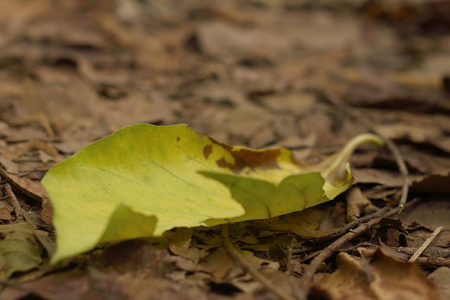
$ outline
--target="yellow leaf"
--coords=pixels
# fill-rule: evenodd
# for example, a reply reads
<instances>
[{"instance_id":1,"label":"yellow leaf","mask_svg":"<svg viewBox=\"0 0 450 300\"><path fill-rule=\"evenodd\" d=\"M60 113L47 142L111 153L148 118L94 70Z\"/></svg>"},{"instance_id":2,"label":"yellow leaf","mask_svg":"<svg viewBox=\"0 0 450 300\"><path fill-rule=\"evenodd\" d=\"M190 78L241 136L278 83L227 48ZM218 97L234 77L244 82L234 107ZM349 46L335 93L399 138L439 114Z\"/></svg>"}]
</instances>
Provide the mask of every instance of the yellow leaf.
<instances>
[{"instance_id":1,"label":"yellow leaf","mask_svg":"<svg viewBox=\"0 0 450 300\"><path fill-rule=\"evenodd\" d=\"M52 262L90 250L101 242L142 237L152 235L161 235L164 231L176 227L190 227L265 218L300 210L330 200L350 186L353 180L346 167L347 160L356 145L365 141L381 143L380 139L372 135L367 135L352 142L337 156L324 165L315 168L306 166L296 161L289 149L277 149L255 150L224 145L206 136L201 136L184 125L162 126L141 124L123 128L113 134L90 145L54 167L47 173L42 182L49 195L54 207L54 224L57 236L57 251L52 258Z\"/></svg>"}]
</instances>

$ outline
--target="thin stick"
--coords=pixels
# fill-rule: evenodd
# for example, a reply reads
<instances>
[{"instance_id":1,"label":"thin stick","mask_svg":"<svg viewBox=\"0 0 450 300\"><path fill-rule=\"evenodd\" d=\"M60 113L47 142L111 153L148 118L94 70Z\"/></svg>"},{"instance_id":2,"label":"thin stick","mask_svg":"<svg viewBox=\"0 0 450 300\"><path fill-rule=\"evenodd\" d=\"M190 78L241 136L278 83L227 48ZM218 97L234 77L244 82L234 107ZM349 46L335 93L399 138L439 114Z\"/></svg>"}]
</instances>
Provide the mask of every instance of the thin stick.
<instances>
[{"instance_id":1,"label":"thin stick","mask_svg":"<svg viewBox=\"0 0 450 300\"><path fill-rule=\"evenodd\" d=\"M376 224L384 217L388 217L400 212L400 207L395 208L390 210L383 215L366 223L360 225L355 229L347 233L335 241L324 249L312 260L307 269L304 273L302 277L300 285L302 293L299 298L301 300L306 300L309 292L311 283L316 272L320 265L344 244L372 227L372 226ZM419 201L419 198L409 202L407 206L409 207L413 205Z\"/></svg>"},{"instance_id":2,"label":"thin stick","mask_svg":"<svg viewBox=\"0 0 450 300\"><path fill-rule=\"evenodd\" d=\"M400 207L399 213L403 210L406 203L407 198L409 190L409 173L407 167L401 154L396 145L389 139L383 136L379 131L374 128L372 130L378 135L385 141L386 145L394 156L394 157L396 161L400 172L403 178L402 190L401 197L399 201L399 209Z\"/></svg>"},{"instance_id":3,"label":"thin stick","mask_svg":"<svg viewBox=\"0 0 450 300\"><path fill-rule=\"evenodd\" d=\"M283 300L295 300L295 298L281 289L275 285L257 270L250 265L249 263L235 247L231 243L229 237L229 229L228 224L224 224L226 225L222 225L222 230L221 234L223 238L223 243L225 247L232 257L240 263L244 270L248 272L257 280L269 290Z\"/></svg>"},{"instance_id":4,"label":"thin stick","mask_svg":"<svg viewBox=\"0 0 450 300\"><path fill-rule=\"evenodd\" d=\"M429 268L447 267L450 267L450 259L440 258L430 258L420 257L414 262L417 264L424 267Z\"/></svg>"},{"instance_id":5,"label":"thin stick","mask_svg":"<svg viewBox=\"0 0 450 300\"><path fill-rule=\"evenodd\" d=\"M0 286L4 285L5 286L15 289L17 289L29 292L35 292L32 289L26 288L22 286L21 285L20 283L10 280L6 280L0 279Z\"/></svg>"},{"instance_id":6,"label":"thin stick","mask_svg":"<svg viewBox=\"0 0 450 300\"><path fill-rule=\"evenodd\" d=\"M346 225L335 232L331 234L321 237L316 238L312 240L306 241L305 244L318 244L326 242L340 237L353 228L357 227L360 224L365 223L371 220L379 217L383 215L389 211L391 209L387 206L369 215L362 217L351 222ZM292 253L296 253L295 249Z\"/></svg>"},{"instance_id":7,"label":"thin stick","mask_svg":"<svg viewBox=\"0 0 450 300\"><path fill-rule=\"evenodd\" d=\"M14 194L9 183L6 183L3 185L6 192L9 197L11 203L14 209L14 211L18 219L23 220L23 215L22 210L15 195Z\"/></svg>"},{"instance_id":8,"label":"thin stick","mask_svg":"<svg viewBox=\"0 0 450 300\"><path fill-rule=\"evenodd\" d=\"M425 250L429 245L437 236L442 230L443 228L443 226L438 226L431 235L423 244L414 254L408 261L409 262L415 262L419 257Z\"/></svg>"},{"instance_id":9,"label":"thin stick","mask_svg":"<svg viewBox=\"0 0 450 300\"><path fill-rule=\"evenodd\" d=\"M368 121L363 117L349 105L341 101L339 101L338 97L330 93L326 93L325 98L338 109L342 111L343 113L348 115L363 125L368 129L374 133L378 135L385 141L386 145L390 151L393 155L397 164L403 179L402 190L401 197L399 201L399 213L404 209L406 201L408 196L409 190L409 173L405 162L400 152L394 142L385 136L378 130Z\"/></svg>"},{"instance_id":10,"label":"thin stick","mask_svg":"<svg viewBox=\"0 0 450 300\"><path fill-rule=\"evenodd\" d=\"M290 244L287 250L286 257L286 265L287 269L291 275L296 276L294 272L294 268L292 263L292 259L293 249L296 243L297 242L295 238L293 239L292 239Z\"/></svg>"},{"instance_id":11,"label":"thin stick","mask_svg":"<svg viewBox=\"0 0 450 300\"><path fill-rule=\"evenodd\" d=\"M293 276L288 278L290 285L292 289L292 293L294 297L294 298L298 298L301 293L302 293L299 288L299 286L294 278L296 278L300 276L294 271L294 267L292 261L293 261L292 252L293 248L297 242L296 238L292 239L289 247L288 248L286 255L286 259L287 269L290 274L291 276Z\"/></svg>"},{"instance_id":12,"label":"thin stick","mask_svg":"<svg viewBox=\"0 0 450 300\"><path fill-rule=\"evenodd\" d=\"M307 269L304 273L301 280L300 286L302 293L300 296L300 300L306 300L310 289L310 285L317 270L324 261L328 258L344 244L365 231L377 223L378 223L381 217L368 222L347 233L343 236L335 241L324 249L312 260Z\"/></svg>"},{"instance_id":13,"label":"thin stick","mask_svg":"<svg viewBox=\"0 0 450 300\"><path fill-rule=\"evenodd\" d=\"M4 196L0 197L0 200L5 200L11 198L9 195Z\"/></svg>"}]
</instances>

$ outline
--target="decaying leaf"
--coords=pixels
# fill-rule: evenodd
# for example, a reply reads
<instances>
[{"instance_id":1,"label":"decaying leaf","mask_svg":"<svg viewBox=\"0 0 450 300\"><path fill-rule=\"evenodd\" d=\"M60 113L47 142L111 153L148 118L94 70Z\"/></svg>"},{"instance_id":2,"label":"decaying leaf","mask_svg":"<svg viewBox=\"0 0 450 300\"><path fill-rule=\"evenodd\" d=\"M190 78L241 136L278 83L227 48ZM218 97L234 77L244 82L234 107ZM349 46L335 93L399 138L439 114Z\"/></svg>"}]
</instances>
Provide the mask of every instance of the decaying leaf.
<instances>
[{"instance_id":1,"label":"decaying leaf","mask_svg":"<svg viewBox=\"0 0 450 300\"><path fill-rule=\"evenodd\" d=\"M267 218L302 210L332 199L349 188L353 180L348 170L348 158L358 144L369 141L381 145L381 140L373 135L361 135L352 140L341 152L317 166L306 166L297 161L289 150L281 148L277 149L255 150L224 145L206 136L201 136L184 125L162 126L141 124L123 128L115 133L88 146L50 170L42 181L54 206L54 224L57 234L57 251L52 258L53 262L87 251L102 242L158 235L173 227L189 227Z\"/></svg>"},{"instance_id":2,"label":"decaying leaf","mask_svg":"<svg viewBox=\"0 0 450 300\"><path fill-rule=\"evenodd\" d=\"M440 294L443 299L450 299L450 268L446 267L440 267L428 276L428 278L433 284L436 287Z\"/></svg>"},{"instance_id":3,"label":"decaying leaf","mask_svg":"<svg viewBox=\"0 0 450 300\"><path fill-rule=\"evenodd\" d=\"M32 226L25 222L14 224L0 225L0 234L4 236L4 239L0 241L0 256L5 262L1 269L1 278L9 278L14 273L20 271L28 271L38 266L42 262L41 255L41 249L34 235Z\"/></svg>"},{"instance_id":4,"label":"decaying leaf","mask_svg":"<svg viewBox=\"0 0 450 300\"><path fill-rule=\"evenodd\" d=\"M421 269L414 264L395 260L383 253L382 249L371 253L366 251L362 252L362 258L355 258L344 252L338 254L338 261L339 267L337 271L329 275L325 275L320 279L316 288L328 296L325 298L334 300L343 299L408 299L412 300L431 299L441 299L436 289L427 279Z\"/></svg>"}]
</instances>

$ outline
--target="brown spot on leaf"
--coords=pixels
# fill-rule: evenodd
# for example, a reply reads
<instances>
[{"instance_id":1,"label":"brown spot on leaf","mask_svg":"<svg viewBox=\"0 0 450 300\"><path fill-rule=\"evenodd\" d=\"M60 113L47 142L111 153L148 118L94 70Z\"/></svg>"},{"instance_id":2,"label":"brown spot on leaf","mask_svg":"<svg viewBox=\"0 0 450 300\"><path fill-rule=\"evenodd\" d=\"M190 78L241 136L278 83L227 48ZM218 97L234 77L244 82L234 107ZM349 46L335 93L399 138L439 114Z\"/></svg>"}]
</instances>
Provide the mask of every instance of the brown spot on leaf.
<instances>
[{"instance_id":1,"label":"brown spot on leaf","mask_svg":"<svg viewBox=\"0 0 450 300\"><path fill-rule=\"evenodd\" d=\"M208 145L204 147L203 152L205 159L208 159L209 156L212 152L212 145Z\"/></svg>"},{"instance_id":2,"label":"brown spot on leaf","mask_svg":"<svg viewBox=\"0 0 450 300\"><path fill-rule=\"evenodd\" d=\"M240 149L234 150L230 147L225 145L221 145L229 150L235 159L235 163L229 163L223 158L216 161L217 165L221 167L229 168L234 174L240 174L245 167L247 167L251 170L260 169L264 170L271 169L279 169L280 167L277 162L277 158L281 153L280 149L275 149L267 150L260 152L253 151L245 149Z\"/></svg>"},{"instance_id":3,"label":"brown spot on leaf","mask_svg":"<svg viewBox=\"0 0 450 300\"><path fill-rule=\"evenodd\" d=\"M180 141L180 137L177 137L177 142Z\"/></svg>"}]
</instances>

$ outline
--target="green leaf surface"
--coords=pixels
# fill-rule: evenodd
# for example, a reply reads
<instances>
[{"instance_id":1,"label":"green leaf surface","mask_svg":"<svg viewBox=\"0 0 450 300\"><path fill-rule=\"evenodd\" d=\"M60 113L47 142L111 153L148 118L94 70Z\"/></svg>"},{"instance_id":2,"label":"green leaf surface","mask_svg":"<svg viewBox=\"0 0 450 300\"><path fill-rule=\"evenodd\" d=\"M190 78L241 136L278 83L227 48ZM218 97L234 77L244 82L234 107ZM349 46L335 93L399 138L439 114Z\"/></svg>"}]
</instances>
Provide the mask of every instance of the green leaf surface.
<instances>
[{"instance_id":1,"label":"green leaf surface","mask_svg":"<svg viewBox=\"0 0 450 300\"><path fill-rule=\"evenodd\" d=\"M307 166L295 160L291 152L284 148L259 150L224 145L206 136L201 136L184 125L160 126L141 124L123 128L115 133L88 146L51 169L42 180L54 207L54 224L57 235L57 250L52 258L53 262L90 250L100 243L162 234L166 230L176 227L189 227L267 218L301 210L328 201L349 188L353 180L348 170L347 161L354 148L362 142L369 141L381 144L381 139L372 135L362 135L351 141L340 153L316 166Z\"/></svg>"}]
</instances>

